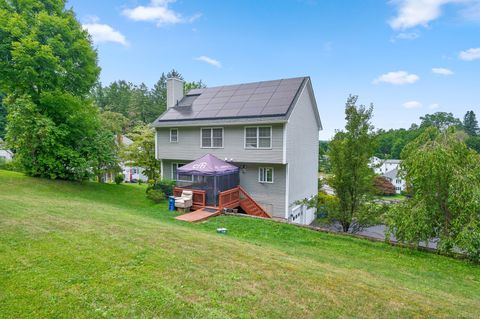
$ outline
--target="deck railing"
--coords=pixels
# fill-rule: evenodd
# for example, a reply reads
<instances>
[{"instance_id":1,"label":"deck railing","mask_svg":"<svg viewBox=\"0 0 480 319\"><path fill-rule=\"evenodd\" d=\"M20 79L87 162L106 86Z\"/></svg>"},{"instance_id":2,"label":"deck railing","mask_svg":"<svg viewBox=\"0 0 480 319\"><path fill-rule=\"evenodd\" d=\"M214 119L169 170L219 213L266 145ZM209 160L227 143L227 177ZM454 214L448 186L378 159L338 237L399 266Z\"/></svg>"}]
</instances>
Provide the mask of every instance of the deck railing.
<instances>
[{"instance_id":1,"label":"deck railing","mask_svg":"<svg viewBox=\"0 0 480 319\"><path fill-rule=\"evenodd\" d=\"M239 187L236 187L226 191L220 192L218 197L219 201L219 202L218 206L221 211L225 208L234 208L239 206L240 202L240 191Z\"/></svg>"},{"instance_id":2,"label":"deck railing","mask_svg":"<svg viewBox=\"0 0 480 319\"><path fill-rule=\"evenodd\" d=\"M206 206L206 192L203 190L188 189L186 188L175 187L174 190L174 196L179 197L182 195L182 191L184 190L188 190L193 192L192 200L192 204L193 208L202 208Z\"/></svg>"}]
</instances>

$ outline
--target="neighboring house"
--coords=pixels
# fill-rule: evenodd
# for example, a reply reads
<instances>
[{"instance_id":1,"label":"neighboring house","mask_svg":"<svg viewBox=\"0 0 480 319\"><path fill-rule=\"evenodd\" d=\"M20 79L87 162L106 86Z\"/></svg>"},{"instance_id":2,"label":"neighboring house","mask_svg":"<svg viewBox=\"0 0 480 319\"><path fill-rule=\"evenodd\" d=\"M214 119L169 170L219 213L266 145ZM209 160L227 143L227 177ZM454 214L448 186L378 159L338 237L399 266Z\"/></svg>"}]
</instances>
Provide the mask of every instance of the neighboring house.
<instances>
[{"instance_id":1,"label":"neighboring house","mask_svg":"<svg viewBox=\"0 0 480 319\"><path fill-rule=\"evenodd\" d=\"M385 177L394 185L397 195L406 190L406 184L404 179L399 175L399 171L401 160L393 159L382 160L376 157L373 157L370 162L370 165L373 169L376 175L377 174Z\"/></svg>"},{"instance_id":2,"label":"neighboring house","mask_svg":"<svg viewBox=\"0 0 480 319\"><path fill-rule=\"evenodd\" d=\"M11 161L13 158L13 152L12 152L9 150L3 148L3 141L4 140L0 139L0 160L5 161Z\"/></svg>"},{"instance_id":3,"label":"neighboring house","mask_svg":"<svg viewBox=\"0 0 480 319\"><path fill-rule=\"evenodd\" d=\"M132 167L121 161L120 166L121 171L117 173L123 174L124 178L124 182L130 183L135 182L141 181L146 182L148 181L148 177L143 174L144 169L140 167ZM104 182L113 182L116 174L115 172L109 172L104 175ZM120 143L125 146L131 145L134 142L122 134Z\"/></svg>"},{"instance_id":4,"label":"neighboring house","mask_svg":"<svg viewBox=\"0 0 480 319\"><path fill-rule=\"evenodd\" d=\"M317 195L318 189L318 132L322 128L310 77L294 78L190 90L184 97L184 82L175 78L167 79L167 110L152 124L156 129L156 158L161 160L161 176L165 178L177 180L177 168L209 153L233 164L240 168L240 184L266 212L272 216L303 224L310 224L315 219L315 210L293 204L297 201Z\"/></svg>"}]
</instances>

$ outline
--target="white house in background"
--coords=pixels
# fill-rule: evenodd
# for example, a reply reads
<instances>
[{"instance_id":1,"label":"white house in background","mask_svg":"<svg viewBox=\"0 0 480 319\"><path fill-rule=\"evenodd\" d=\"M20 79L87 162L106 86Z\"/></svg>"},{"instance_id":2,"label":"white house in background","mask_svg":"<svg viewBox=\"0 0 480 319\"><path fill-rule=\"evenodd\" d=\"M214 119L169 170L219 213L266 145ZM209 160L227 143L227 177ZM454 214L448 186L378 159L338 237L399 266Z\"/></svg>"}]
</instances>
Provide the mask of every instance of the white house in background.
<instances>
[{"instance_id":1,"label":"white house in background","mask_svg":"<svg viewBox=\"0 0 480 319\"><path fill-rule=\"evenodd\" d=\"M140 167L136 167L128 166L128 165L124 163L120 163L125 182L136 182L141 181L145 182L149 181L147 176L143 174L144 170L144 169ZM133 141L127 137L123 135L122 136L122 144L126 146L130 145L134 142Z\"/></svg>"},{"instance_id":2,"label":"white house in background","mask_svg":"<svg viewBox=\"0 0 480 319\"><path fill-rule=\"evenodd\" d=\"M13 158L13 152L9 151L11 150L4 149L3 145L3 141L4 140L0 139L0 160L9 161L11 161Z\"/></svg>"},{"instance_id":3,"label":"white house in background","mask_svg":"<svg viewBox=\"0 0 480 319\"><path fill-rule=\"evenodd\" d=\"M128 166L126 163L122 162L120 164L121 173L124 177L124 182L130 183L135 182L141 181L146 182L148 181L148 177L143 174L144 169L140 167L136 167ZM116 172L109 172L104 174L104 182L114 182ZM121 144L125 146L131 145L134 142L122 134L121 139Z\"/></svg>"},{"instance_id":4,"label":"white house in background","mask_svg":"<svg viewBox=\"0 0 480 319\"><path fill-rule=\"evenodd\" d=\"M12 152L8 150L0 149L0 160L11 161L13 158L13 154Z\"/></svg>"},{"instance_id":5,"label":"white house in background","mask_svg":"<svg viewBox=\"0 0 480 319\"><path fill-rule=\"evenodd\" d=\"M376 175L380 175L388 179L394 186L397 194L400 194L401 192L406 190L406 183L404 179L399 176L399 171L401 160L395 159L390 159L384 160L377 157L373 157L370 162L370 167L372 167Z\"/></svg>"},{"instance_id":6,"label":"white house in background","mask_svg":"<svg viewBox=\"0 0 480 319\"><path fill-rule=\"evenodd\" d=\"M175 78L167 79L167 110L153 124L156 130L156 158L161 161L161 174L163 178L180 180L176 169L209 153L240 168L239 184L269 216L284 219L301 224L310 224L315 218L315 210L302 205L295 205L297 201L314 196L318 191L318 132L322 127L310 77L294 78L197 89L184 93L184 81Z\"/></svg>"}]
</instances>

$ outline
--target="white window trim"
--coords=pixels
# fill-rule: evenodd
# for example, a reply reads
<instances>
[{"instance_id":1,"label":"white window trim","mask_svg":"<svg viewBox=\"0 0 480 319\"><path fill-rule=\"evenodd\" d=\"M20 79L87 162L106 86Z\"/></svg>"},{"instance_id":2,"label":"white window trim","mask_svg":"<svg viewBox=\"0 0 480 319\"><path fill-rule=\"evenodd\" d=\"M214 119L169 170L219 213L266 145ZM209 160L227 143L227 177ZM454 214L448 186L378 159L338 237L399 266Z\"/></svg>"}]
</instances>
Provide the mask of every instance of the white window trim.
<instances>
[{"instance_id":1,"label":"white window trim","mask_svg":"<svg viewBox=\"0 0 480 319\"><path fill-rule=\"evenodd\" d=\"M178 128L171 128L170 130L170 134L169 139L170 143L178 143L179 139L179 132ZM176 141L172 141L172 131L175 130L176 130L177 134L177 139Z\"/></svg>"},{"instance_id":2,"label":"white window trim","mask_svg":"<svg viewBox=\"0 0 480 319\"><path fill-rule=\"evenodd\" d=\"M258 170L258 182L264 184L273 184L274 182L274 168L272 167L259 167ZM261 181L261 170L263 169L271 169L272 171L272 181Z\"/></svg>"},{"instance_id":3,"label":"white window trim","mask_svg":"<svg viewBox=\"0 0 480 319\"><path fill-rule=\"evenodd\" d=\"M224 147L224 128L222 127L204 127L200 129L200 148L205 149L223 149ZM211 144L213 146L208 147L204 147L202 143L203 143L202 138L203 134L203 130L212 130L210 131L213 132L213 129L221 129L222 131L222 146L220 147L214 147L213 144L213 133L210 134Z\"/></svg>"},{"instance_id":4,"label":"white window trim","mask_svg":"<svg viewBox=\"0 0 480 319\"><path fill-rule=\"evenodd\" d=\"M244 149L248 150L252 150L263 149L263 150L267 149L272 149L273 145L273 130L272 126L245 126L244 129ZM270 128L270 147L260 147L260 142L259 144L260 137L259 132L259 128L261 128L261 127L265 128L266 127ZM257 147L247 147L246 138L247 140L246 134L247 128L256 128L257 130L257 134L256 136L257 140Z\"/></svg>"},{"instance_id":5,"label":"white window trim","mask_svg":"<svg viewBox=\"0 0 480 319\"><path fill-rule=\"evenodd\" d=\"M176 166L178 171L178 164L185 165L186 165L186 163L176 162L175 162L171 164L171 179L175 181L186 181L184 182L192 181L193 183L193 175L191 176L191 180L178 180L176 175L175 177L174 174L174 166Z\"/></svg>"}]
</instances>

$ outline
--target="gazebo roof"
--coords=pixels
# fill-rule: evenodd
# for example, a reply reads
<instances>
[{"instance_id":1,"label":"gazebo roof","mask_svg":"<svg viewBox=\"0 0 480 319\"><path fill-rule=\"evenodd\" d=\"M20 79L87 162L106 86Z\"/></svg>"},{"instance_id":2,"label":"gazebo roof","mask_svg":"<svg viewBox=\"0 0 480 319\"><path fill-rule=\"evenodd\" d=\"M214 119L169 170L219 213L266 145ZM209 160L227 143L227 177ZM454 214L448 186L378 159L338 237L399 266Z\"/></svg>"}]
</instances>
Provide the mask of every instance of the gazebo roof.
<instances>
[{"instance_id":1,"label":"gazebo roof","mask_svg":"<svg viewBox=\"0 0 480 319\"><path fill-rule=\"evenodd\" d=\"M238 172L239 168L216 157L210 154L206 154L206 155L190 163L178 168L177 172L181 174L187 175L208 176L213 176L226 175Z\"/></svg>"}]
</instances>

